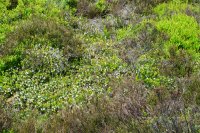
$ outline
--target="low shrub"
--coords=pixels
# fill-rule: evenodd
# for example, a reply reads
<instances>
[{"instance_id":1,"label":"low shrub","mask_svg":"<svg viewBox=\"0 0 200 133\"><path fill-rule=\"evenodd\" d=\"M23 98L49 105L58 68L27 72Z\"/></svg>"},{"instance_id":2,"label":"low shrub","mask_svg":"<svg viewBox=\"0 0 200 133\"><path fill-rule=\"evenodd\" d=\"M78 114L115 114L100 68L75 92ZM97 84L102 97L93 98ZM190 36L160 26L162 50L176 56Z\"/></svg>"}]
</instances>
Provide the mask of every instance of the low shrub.
<instances>
[{"instance_id":1,"label":"low shrub","mask_svg":"<svg viewBox=\"0 0 200 133\"><path fill-rule=\"evenodd\" d=\"M22 24L18 26L18 28L8 35L7 40L1 47L0 53L2 57L3 57L7 56L8 59L8 54L11 58L13 55L16 60L11 59L8 61L4 60L4 64L5 64L3 69L6 70L10 68L8 64L9 61L13 66L14 66L18 65L23 58L26 58L28 51L31 51L26 49L31 49L36 46L34 45L39 45L42 47L51 47L57 49L58 49L63 53L62 58L66 58L67 61L70 57L77 58L81 57L83 53L83 48L82 44L78 38L76 38L70 30L65 28L64 26L60 25L55 22L51 20L46 20L41 18L35 17L31 20L27 21ZM42 52L39 56L37 57L42 56Z\"/></svg>"},{"instance_id":2,"label":"low shrub","mask_svg":"<svg viewBox=\"0 0 200 133\"><path fill-rule=\"evenodd\" d=\"M127 131L144 131L148 129L148 127L142 127L144 128L139 127L139 124L144 125L139 121L143 120L140 118L148 115L148 106L146 103L145 97L148 91L143 87L135 83L134 85L132 80L127 79L122 82L124 83L119 84L113 84L116 88L114 92L110 94L110 97L103 95L99 97L93 97L90 103L88 103L84 106L80 107L74 106L75 107L65 109L57 114L48 119L45 123L42 123L43 127L41 130L43 132L61 132L59 131L68 132L94 132ZM34 127L37 127L37 122L31 123L32 120L17 125L17 129L23 129L25 124L30 129L26 129L26 131L30 130ZM37 128L36 131L41 129ZM116 81L112 82L116 83Z\"/></svg>"},{"instance_id":3,"label":"low shrub","mask_svg":"<svg viewBox=\"0 0 200 133\"><path fill-rule=\"evenodd\" d=\"M79 14L85 16L89 18L100 17L100 16L102 17L108 13L109 11L109 3L105 0L99 0L95 2L96 1L80 0L77 4L77 14Z\"/></svg>"},{"instance_id":4,"label":"low shrub","mask_svg":"<svg viewBox=\"0 0 200 133\"><path fill-rule=\"evenodd\" d=\"M49 74L54 75L65 72L66 70L68 59L64 57L63 53L58 49L54 49L53 47L43 46L37 46L36 44L36 47L32 49L28 50L25 51L25 56L21 63L22 70L24 70L28 69L33 71L37 73L38 72L46 73Z\"/></svg>"},{"instance_id":5,"label":"low shrub","mask_svg":"<svg viewBox=\"0 0 200 133\"><path fill-rule=\"evenodd\" d=\"M188 106L191 104L195 104L200 105L200 93L199 88L200 90L200 84L199 75L198 75L191 77L187 80L184 91L185 91L183 96L186 104Z\"/></svg>"},{"instance_id":6,"label":"low shrub","mask_svg":"<svg viewBox=\"0 0 200 133\"><path fill-rule=\"evenodd\" d=\"M147 131L151 133L156 132L166 132L166 130L172 132L189 132L187 131L195 132L199 132L199 107L193 104L193 105L188 107L184 105L182 97L183 92L179 91L180 87L178 90L169 90L164 87L160 87L153 90L149 90L139 83L138 83L129 78L131 77L127 77L117 84L115 80L112 83L114 90L109 96L102 95L99 97L93 97L90 103L85 104L87 105L81 107L75 106L65 109L61 111L57 114L51 117L46 121L42 123L39 123L33 120L28 120L17 125L16 131L27 129L24 131L32 130L34 126L34 131L47 132L147 132ZM42 129L39 125L38 124L42 125Z\"/></svg>"},{"instance_id":7,"label":"low shrub","mask_svg":"<svg viewBox=\"0 0 200 133\"><path fill-rule=\"evenodd\" d=\"M11 53L15 48L20 47L17 45L26 45L23 47L31 47L31 45L38 44L44 45L50 43L49 45L55 48L57 48L62 49L65 55L72 55L79 54L79 50L81 49L80 42L73 37L72 31L71 31L63 26L58 24L52 20L47 20L37 17L35 17L31 20L27 21L20 25L19 25L17 29L8 35L7 40L3 46L2 47L1 51L1 55L3 55Z\"/></svg>"},{"instance_id":8,"label":"low shrub","mask_svg":"<svg viewBox=\"0 0 200 133\"><path fill-rule=\"evenodd\" d=\"M4 107L4 102L1 96L0 99L0 132L5 132L9 130L10 128L11 130L13 120L11 115L9 114L8 110L5 110Z\"/></svg>"},{"instance_id":9,"label":"low shrub","mask_svg":"<svg viewBox=\"0 0 200 133\"><path fill-rule=\"evenodd\" d=\"M176 46L172 47L171 48L169 51L170 54L169 59L168 59L161 61L160 67L160 72L165 75L167 76L174 77L189 77L195 72L195 68L194 66L198 65L196 64L193 56L185 50L180 50L178 51Z\"/></svg>"},{"instance_id":10,"label":"low shrub","mask_svg":"<svg viewBox=\"0 0 200 133\"><path fill-rule=\"evenodd\" d=\"M162 3L167 2L169 1L167 0L155 0L157 1L153 0L134 0L134 4L136 5L136 9L135 12L140 14L144 14L144 13L148 14L151 13L153 8Z\"/></svg>"}]
</instances>

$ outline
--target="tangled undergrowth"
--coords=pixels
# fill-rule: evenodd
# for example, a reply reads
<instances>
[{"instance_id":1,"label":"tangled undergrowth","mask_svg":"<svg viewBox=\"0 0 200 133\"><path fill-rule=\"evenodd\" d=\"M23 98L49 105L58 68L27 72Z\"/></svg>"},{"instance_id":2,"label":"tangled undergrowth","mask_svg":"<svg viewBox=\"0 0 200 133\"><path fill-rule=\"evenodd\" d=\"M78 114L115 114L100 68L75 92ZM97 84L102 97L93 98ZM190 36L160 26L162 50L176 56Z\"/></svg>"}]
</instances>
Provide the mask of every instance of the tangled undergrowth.
<instances>
[{"instance_id":1,"label":"tangled undergrowth","mask_svg":"<svg viewBox=\"0 0 200 133\"><path fill-rule=\"evenodd\" d=\"M200 68L200 2L193 0L155 0L53 0L0 0L0 132L7 133L42 132L46 133L63 132L78 132L82 133L111 132L120 132L158 133L162 132L189 133L200 133Z\"/></svg>"}]
</instances>

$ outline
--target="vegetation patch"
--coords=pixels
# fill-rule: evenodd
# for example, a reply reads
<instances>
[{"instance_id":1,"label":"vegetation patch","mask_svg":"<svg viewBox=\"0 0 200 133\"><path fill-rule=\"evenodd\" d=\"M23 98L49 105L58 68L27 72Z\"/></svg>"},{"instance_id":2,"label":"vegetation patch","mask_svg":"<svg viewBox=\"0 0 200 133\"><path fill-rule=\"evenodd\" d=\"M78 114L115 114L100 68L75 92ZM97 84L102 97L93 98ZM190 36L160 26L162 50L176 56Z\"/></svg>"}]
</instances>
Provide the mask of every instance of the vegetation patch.
<instances>
[{"instance_id":1,"label":"vegetation patch","mask_svg":"<svg viewBox=\"0 0 200 133\"><path fill-rule=\"evenodd\" d=\"M53 132L78 132L82 133L111 132L120 132L124 133L129 132L151 133L168 132L182 132L195 133L200 132L200 106L200 80L200 24L200 5L199 1L177 0L84 0L0 0L0 132L7 133L42 132L46 133Z\"/></svg>"}]
</instances>

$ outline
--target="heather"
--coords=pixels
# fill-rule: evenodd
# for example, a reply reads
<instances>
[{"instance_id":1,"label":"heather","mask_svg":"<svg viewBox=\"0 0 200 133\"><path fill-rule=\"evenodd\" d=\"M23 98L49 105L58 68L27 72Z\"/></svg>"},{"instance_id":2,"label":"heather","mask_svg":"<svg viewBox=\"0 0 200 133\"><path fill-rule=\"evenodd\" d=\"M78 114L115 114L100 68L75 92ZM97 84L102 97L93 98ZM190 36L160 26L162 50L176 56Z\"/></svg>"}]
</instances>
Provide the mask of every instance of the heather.
<instances>
[{"instance_id":1,"label":"heather","mask_svg":"<svg viewBox=\"0 0 200 133\"><path fill-rule=\"evenodd\" d=\"M196 0L98 0L0 0L0 132L7 133L15 133L36 132L40 133L69 132L92 133L111 132L124 133L128 132L151 133L169 132L180 133L196 133L200 132L200 35L200 2Z\"/></svg>"}]
</instances>

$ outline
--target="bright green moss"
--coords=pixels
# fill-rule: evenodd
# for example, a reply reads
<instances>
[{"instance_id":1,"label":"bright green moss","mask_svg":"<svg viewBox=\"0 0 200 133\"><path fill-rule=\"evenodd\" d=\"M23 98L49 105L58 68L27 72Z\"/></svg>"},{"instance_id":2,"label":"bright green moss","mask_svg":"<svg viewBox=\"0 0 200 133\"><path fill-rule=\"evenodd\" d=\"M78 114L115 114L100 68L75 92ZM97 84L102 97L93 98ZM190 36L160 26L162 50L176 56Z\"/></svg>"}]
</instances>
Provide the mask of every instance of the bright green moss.
<instances>
[{"instance_id":1,"label":"bright green moss","mask_svg":"<svg viewBox=\"0 0 200 133\"><path fill-rule=\"evenodd\" d=\"M184 14L177 14L179 15L175 15L170 18L168 18L158 21L156 25L158 29L159 30L166 33L170 38L166 45L167 49L170 45L176 45L179 47L186 49L190 49L198 51L200 47L200 40L198 36L200 35L200 32L198 24L194 18L186 15Z\"/></svg>"},{"instance_id":2,"label":"bright green moss","mask_svg":"<svg viewBox=\"0 0 200 133\"><path fill-rule=\"evenodd\" d=\"M177 12L179 13L185 10L188 6L188 4L184 3L182 3L179 1L175 2L173 2L165 3L161 4L154 8L154 12L161 17L161 16L168 15L173 12Z\"/></svg>"}]
</instances>

